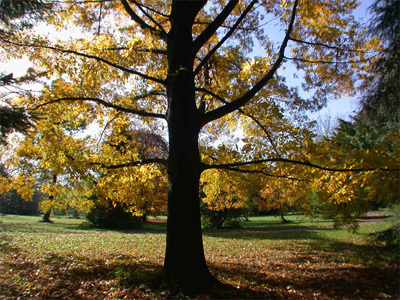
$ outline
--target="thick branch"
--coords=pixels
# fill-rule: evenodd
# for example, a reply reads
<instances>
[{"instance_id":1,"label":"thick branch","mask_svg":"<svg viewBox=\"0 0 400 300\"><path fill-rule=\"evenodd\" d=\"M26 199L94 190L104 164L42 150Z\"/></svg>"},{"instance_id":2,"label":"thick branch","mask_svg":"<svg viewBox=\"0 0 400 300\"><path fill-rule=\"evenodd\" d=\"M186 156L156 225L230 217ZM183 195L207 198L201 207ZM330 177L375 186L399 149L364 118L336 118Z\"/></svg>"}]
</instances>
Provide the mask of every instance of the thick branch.
<instances>
[{"instance_id":1,"label":"thick branch","mask_svg":"<svg viewBox=\"0 0 400 300\"><path fill-rule=\"evenodd\" d=\"M269 159L264 159L252 161L244 162L240 162L227 164L213 165L208 165L204 164L203 166L204 170L209 169L224 169L235 168L243 166L247 166L261 164L266 163L279 162L305 166L325 171L336 172L359 172L376 171L380 171L391 172L400 171L400 168L381 168L377 167L373 168L334 168L321 166L305 161L300 161L288 159L280 158L271 158Z\"/></svg>"},{"instance_id":2,"label":"thick branch","mask_svg":"<svg viewBox=\"0 0 400 300\"><path fill-rule=\"evenodd\" d=\"M135 70L124 67L109 61L105 59L91 54L87 54L83 53L73 50L63 49L52 46L44 46L32 44L26 44L13 42L8 40L2 39L2 41L11 44L18 46L25 47L42 48L57 51L63 53L73 54L87 58L93 59L99 61L116 68L125 72L137 75L143 78L160 84L165 85L165 81L161 79L153 77Z\"/></svg>"},{"instance_id":3,"label":"thick branch","mask_svg":"<svg viewBox=\"0 0 400 300\"><path fill-rule=\"evenodd\" d=\"M151 32L157 35L163 39L166 37L166 33L155 28L149 25L142 19L137 15L126 0L120 0L124 7L126 11L130 16L132 20L136 22L142 29L147 29Z\"/></svg>"},{"instance_id":4,"label":"thick branch","mask_svg":"<svg viewBox=\"0 0 400 300\"><path fill-rule=\"evenodd\" d=\"M196 68L193 74L197 74L207 62L210 58L223 44L235 31L243 20L253 7L257 1L258 0L253 0L248 6L233 26L226 34L218 43L206 56ZM210 27L212 24L211 22Z\"/></svg>"},{"instance_id":5,"label":"thick branch","mask_svg":"<svg viewBox=\"0 0 400 300\"><path fill-rule=\"evenodd\" d=\"M276 72L280 66L284 58L284 53L288 43L290 35L292 31L295 19L298 1L296 0L293 9L291 17L287 31L284 39L279 50L277 59L271 68L264 77L263 77L246 93L244 95L229 103L205 114L203 118L203 125L207 124L207 123L222 117L238 109L243 106L255 96L273 77Z\"/></svg>"},{"instance_id":6,"label":"thick branch","mask_svg":"<svg viewBox=\"0 0 400 300\"><path fill-rule=\"evenodd\" d=\"M64 97L66 98L61 98L55 99L39 105L32 110L36 110L43 106L47 105L64 101L90 101L95 102L114 109L118 111L120 111L134 114L145 117L149 117L165 119L166 118L164 114L160 114L143 111L141 110L131 109L114 104L103 100L98 98L84 97Z\"/></svg>"},{"instance_id":7,"label":"thick branch","mask_svg":"<svg viewBox=\"0 0 400 300\"><path fill-rule=\"evenodd\" d=\"M224 22L233 10L239 1L237 0L233 0L228 3L221 12L194 41L193 48L194 53L197 53L198 51L212 36Z\"/></svg>"}]
</instances>

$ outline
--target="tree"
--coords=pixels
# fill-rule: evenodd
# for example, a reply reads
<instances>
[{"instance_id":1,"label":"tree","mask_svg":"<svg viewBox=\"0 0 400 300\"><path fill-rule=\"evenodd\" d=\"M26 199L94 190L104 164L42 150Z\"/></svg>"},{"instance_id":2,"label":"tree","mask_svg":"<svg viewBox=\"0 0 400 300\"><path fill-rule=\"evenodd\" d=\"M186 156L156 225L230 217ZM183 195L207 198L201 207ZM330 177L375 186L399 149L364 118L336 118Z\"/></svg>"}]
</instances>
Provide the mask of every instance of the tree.
<instances>
[{"instance_id":1,"label":"tree","mask_svg":"<svg viewBox=\"0 0 400 300\"><path fill-rule=\"evenodd\" d=\"M249 206L249 200L252 193L254 185L249 175L250 174L236 174L236 172L223 170L218 170L212 169L203 173L201 179L201 191L204 195L201 200L204 204L203 213L203 222L206 227L219 229L226 225L235 225L237 218L241 217ZM226 147L220 147L219 151L224 151Z\"/></svg>"},{"instance_id":2,"label":"tree","mask_svg":"<svg viewBox=\"0 0 400 300\"><path fill-rule=\"evenodd\" d=\"M45 10L50 8L51 4L47 4L40 0L4 0L0 2L0 35L6 37L11 35L20 30L26 28L33 27L32 22L36 22L41 19ZM32 125L32 116L29 116L26 110L21 107L8 106L4 104L0 106L0 142L5 145L6 141L6 137L13 131L24 132ZM8 87L13 84L18 84L30 82L41 75L35 73L31 68L27 75L17 79L14 77L13 73L9 73L10 70L5 74L0 75L0 86L7 88L6 94L2 92L0 97L4 100L9 91Z\"/></svg>"},{"instance_id":3,"label":"tree","mask_svg":"<svg viewBox=\"0 0 400 300\"><path fill-rule=\"evenodd\" d=\"M165 167L161 164L154 164L150 165L143 165L137 168L118 168L105 170L98 179L94 190L97 195L97 202L99 206L102 202L107 207L111 201L114 205L122 205L130 210L134 215L143 217L145 219L147 215L155 215L166 211L167 202L168 186ZM153 132L146 130L135 130L131 128L131 124L124 118L120 117L112 123L112 132L108 139L103 142L101 154L104 159L114 163L120 159L122 163L128 157L143 160L158 158L166 158L168 154L168 146L164 139L159 135ZM120 134L114 134L117 130Z\"/></svg>"},{"instance_id":4,"label":"tree","mask_svg":"<svg viewBox=\"0 0 400 300\"><path fill-rule=\"evenodd\" d=\"M202 172L211 169L222 169L248 173L255 172L267 173L269 165L295 163L311 167L316 165L302 159L302 150L295 141L308 135L311 127L304 112L322 107L329 98L355 92L354 81L362 76L367 77L360 63L370 59L378 43L377 39L368 39L350 13L356 6L355 1L346 0L316 1L215 1L206 5L207 1L144 1L128 0L102 1L60 2L46 21L61 30L75 26L81 31L71 38L52 41L44 36L21 33L18 37L1 38L7 52L27 56L51 76L63 79L57 81L58 88L51 90L46 87L40 95L32 95L22 100L29 108L45 112L51 118L71 122L71 117L58 108L63 107L72 114L95 116L99 124L106 127L118 114L126 116L128 121L144 127L161 128L167 123L168 145L168 159L158 158L119 157L115 161L94 151L92 163L105 170L134 167L149 164L166 164L169 186L168 199L167 246L161 282L172 289L197 290L212 286L216 282L208 269L204 254L200 218L199 183ZM246 138L241 160L227 161L229 155L217 162L211 159L210 153L200 153L199 149L216 139L220 133L230 136L241 126ZM301 70L302 88L313 95L303 100L299 89L288 84L280 71L286 62L293 62L294 67ZM277 44L270 37L271 29L263 26L262 19L275 20L282 30L281 38ZM252 54L255 39L263 53L259 57Z\"/></svg>"},{"instance_id":5,"label":"tree","mask_svg":"<svg viewBox=\"0 0 400 300\"><path fill-rule=\"evenodd\" d=\"M331 152L337 160L352 165L359 164L361 160L365 166L384 166L391 167L399 165L400 145L399 141L400 133L400 86L398 80L400 76L399 60L400 40L400 2L396 0L382 1L376 0L370 8L373 15L370 22L369 31L373 37L379 37L384 41L383 48L379 54L379 59L369 66L375 79L368 85L364 85L364 92L361 99L361 107L359 112L349 121L340 120L339 126L328 141ZM330 204L337 203L336 208L341 219L339 223L348 222L351 216L356 219L370 208L368 201L382 206L399 202L399 172L383 173L372 170L365 173L326 175L320 177L322 185L325 185L325 198L333 198ZM331 213L335 210L330 208ZM342 193L342 197L337 196Z\"/></svg>"},{"instance_id":6,"label":"tree","mask_svg":"<svg viewBox=\"0 0 400 300\"><path fill-rule=\"evenodd\" d=\"M21 143L14 149L13 155L9 157L7 161L9 165L14 167L16 175L9 179L8 189L13 189L26 200L31 200L35 189L40 188L41 193L46 196L46 200L41 201L40 208L44 214L42 222L50 222L50 215L53 208L59 208L69 206L78 208L83 208L88 205L82 196L78 197L80 201L73 201L73 197L66 197L65 186L68 185L68 189L82 192L85 188L81 182L91 178L90 172L84 167L86 160L84 150L86 146L84 141L75 139L67 129L63 128L63 125L45 118L37 120L35 126L37 130L28 134L23 138ZM77 119L73 121L79 123Z\"/></svg>"},{"instance_id":7,"label":"tree","mask_svg":"<svg viewBox=\"0 0 400 300\"><path fill-rule=\"evenodd\" d=\"M255 203L260 211L276 211L280 216L284 224L289 222L283 215L294 209L303 210L301 207L307 205L307 192L309 192L308 182L304 179L305 175L303 173L302 179L286 177L263 177L261 183L262 187L257 195L252 199ZM297 177L303 172L294 172L293 171L285 174L296 174Z\"/></svg>"}]
</instances>

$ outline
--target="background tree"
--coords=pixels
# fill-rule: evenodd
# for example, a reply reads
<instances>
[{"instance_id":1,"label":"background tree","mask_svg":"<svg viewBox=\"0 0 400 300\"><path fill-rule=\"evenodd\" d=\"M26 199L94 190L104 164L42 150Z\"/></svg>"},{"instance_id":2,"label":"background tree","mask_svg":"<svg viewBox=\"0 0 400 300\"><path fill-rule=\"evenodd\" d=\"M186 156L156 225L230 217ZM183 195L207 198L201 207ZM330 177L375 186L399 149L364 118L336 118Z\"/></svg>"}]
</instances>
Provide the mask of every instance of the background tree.
<instances>
[{"instance_id":1,"label":"background tree","mask_svg":"<svg viewBox=\"0 0 400 300\"><path fill-rule=\"evenodd\" d=\"M204 195L201 200L204 204L203 209L203 226L210 228L217 228L238 226L237 219L243 216L249 207L249 201L254 189L253 179L247 174L237 174L236 172L224 170L216 170L212 169L203 173L201 179L201 191ZM224 153L226 149L225 147L220 147L219 152ZM230 154L234 154L233 150Z\"/></svg>"},{"instance_id":2,"label":"background tree","mask_svg":"<svg viewBox=\"0 0 400 300\"><path fill-rule=\"evenodd\" d=\"M86 205L85 201L68 201L74 199L71 197L65 197L65 186L68 185L70 189L78 191L83 189L81 182L86 179L91 177L90 170L86 169L85 165L86 161L84 150L86 146L84 141L75 139L69 130L53 120L43 118L37 120L35 124L36 130L31 132L24 137L22 141L14 151L13 155L8 158L8 162L16 171L16 175L10 178L10 183L8 187L12 188L26 200L32 199L34 188L39 186L41 193L48 197L39 204L44 214L43 221L50 222L50 214L53 208L59 208L69 206L80 208ZM74 122L79 122L76 118Z\"/></svg>"},{"instance_id":3,"label":"background tree","mask_svg":"<svg viewBox=\"0 0 400 300\"><path fill-rule=\"evenodd\" d=\"M60 2L46 21L61 31L75 27L82 33L64 40L24 33L1 40L8 55L26 55L42 71L59 79L57 89L45 88L40 95L31 95L20 101L30 108L64 120L71 120L70 115L85 115L103 127L119 114L138 126L165 129L164 134L168 136L168 160L162 157L141 159L136 156L112 157L93 151L92 163L105 170L155 164L166 164L169 184L168 199L167 247L161 282L172 289L197 290L212 286L215 282L206 265L202 241L199 195L199 180L202 172L211 168L247 172L265 172L271 165L293 163L311 167L315 165L305 159L301 139L309 134L310 123L306 116L306 111L321 108L328 99L355 92L355 81L361 77L368 80L367 71L360 63L371 59L378 40L367 38L351 13L356 6L356 2L347 0L317 1L216 1L206 6L207 1L156 1L117 0L103 1ZM217 162L210 160L207 151L200 154L199 147L216 141L221 133L234 138L233 130L243 129L247 144L238 160L228 161L229 156ZM290 74L279 71L290 60L301 72L302 89L311 95L306 99L301 99L300 89L289 85L283 76ZM263 19L276 20L274 29L263 26ZM271 34L277 32L276 27L281 28L279 41L275 43ZM255 44L262 54L256 57L252 51Z\"/></svg>"},{"instance_id":4,"label":"background tree","mask_svg":"<svg viewBox=\"0 0 400 300\"><path fill-rule=\"evenodd\" d=\"M50 9L51 5L40 0L4 0L0 2L0 35L6 37L26 28L31 28L37 21L41 20L46 9ZM16 107L11 105L5 101L0 105L0 142L5 144L7 135L14 131L25 132L31 124L31 117L23 107ZM36 74L31 68L27 75L20 78L14 78L12 70L8 70L0 75L0 87L1 91L0 96L3 102L10 92L9 87L16 84L27 83L31 82L40 74Z\"/></svg>"},{"instance_id":5,"label":"background tree","mask_svg":"<svg viewBox=\"0 0 400 300\"><path fill-rule=\"evenodd\" d=\"M329 141L329 148L332 154L331 161L334 156L337 162L345 162L349 165L363 164L365 167L382 166L393 168L400 165L400 86L399 82L400 72L399 64L400 54L400 1L396 0L382 1L376 0L370 8L372 15L370 22L369 32L372 37L382 38L384 47L379 54L379 59L369 66L374 77L373 83L364 86L364 91L361 101L360 111L349 121L341 120L339 126ZM320 177L326 187L330 186L326 192L323 198L327 199L332 198L330 212L341 218L339 223L348 222L351 215L353 219L365 213L370 207L370 203L377 205L385 205L398 203L400 184L398 172L383 173L372 170L370 172L361 174L325 174ZM342 197L337 196L342 193ZM336 209L337 213L333 213Z\"/></svg>"},{"instance_id":6,"label":"background tree","mask_svg":"<svg viewBox=\"0 0 400 300\"><path fill-rule=\"evenodd\" d=\"M128 167L131 160L139 160L166 159L168 151L168 146L165 140L159 135L148 130L136 130L131 128L132 124L123 117L120 117L112 122L112 132L107 140L103 142L101 152L102 162L115 163L120 160L122 166L128 160L128 165L124 168L110 168L104 171L97 181L95 192L98 196L97 205L101 205L102 200L105 206L109 206L110 201L116 205L122 205L132 213L138 217L140 216L145 219L147 215L155 215L166 211L167 207L167 202L168 186L165 166L159 163L149 164L136 168L130 168Z\"/></svg>"},{"instance_id":7,"label":"background tree","mask_svg":"<svg viewBox=\"0 0 400 300\"><path fill-rule=\"evenodd\" d=\"M304 179L300 179L295 177L278 177L278 175L271 177L263 176L260 185L261 185L261 189L253 199L254 202L257 206L259 211L274 211L279 215L284 223L288 223L284 216L287 213L291 211L304 211L304 207L308 204L307 198L310 187L307 181L301 171L297 172L292 167L292 171L285 174L294 174Z\"/></svg>"}]
</instances>

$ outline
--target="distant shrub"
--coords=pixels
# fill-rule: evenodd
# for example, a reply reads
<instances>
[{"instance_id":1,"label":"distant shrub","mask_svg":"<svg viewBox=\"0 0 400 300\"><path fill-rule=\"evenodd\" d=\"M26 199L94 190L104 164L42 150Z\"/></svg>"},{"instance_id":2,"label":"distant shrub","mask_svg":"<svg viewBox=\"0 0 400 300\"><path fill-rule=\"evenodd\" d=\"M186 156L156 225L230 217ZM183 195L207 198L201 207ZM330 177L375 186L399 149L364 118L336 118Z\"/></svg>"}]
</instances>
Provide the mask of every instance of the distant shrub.
<instances>
[{"instance_id":1,"label":"distant shrub","mask_svg":"<svg viewBox=\"0 0 400 300\"><path fill-rule=\"evenodd\" d=\"M214 210L210 210L205 203L204 205L203 203L201 211L202 213L202 228L212 229L231 228L240 228L240 219L244 213L242 209L236 209Z\"/></svg>"},{"instance_id":2,"label":"distant shrub","mask_svg":"<svg viewBox=\"0 0 400 300\"><path fill-rule=\"evenodd\" d=\"M94 206L89 212L86 217L92 226L100 228L117 229L130 229L139 228L141 225L141 219L125 208L123 204L118 204L114 205L110 202L107 206L101 205L97 203Z\"/></svg>"}]
</instances>

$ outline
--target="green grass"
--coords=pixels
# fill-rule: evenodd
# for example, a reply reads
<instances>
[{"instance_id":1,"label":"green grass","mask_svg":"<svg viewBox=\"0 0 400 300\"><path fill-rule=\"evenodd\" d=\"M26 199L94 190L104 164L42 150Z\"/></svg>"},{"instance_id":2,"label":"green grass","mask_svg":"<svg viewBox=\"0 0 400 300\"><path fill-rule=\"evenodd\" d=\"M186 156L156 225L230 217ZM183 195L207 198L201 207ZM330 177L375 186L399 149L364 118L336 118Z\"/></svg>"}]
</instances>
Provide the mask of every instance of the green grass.
<instances>
[{"instance_id":1,"label":"green grass","mask_svg":"<svg viewBox=\"0 0 400 300\"><path fill-rule=\"evenodd\" d=\"M399 261L395 250L371 241L369 234L390 227L388 220L377 223L362 225L356 234L344 229L333 229L330 222L323 220L310 220L298 215L289 215L290 224L282 224L278 217L252 217L249 222L243 222L241 229L227 229L216 231L206 231L204 235L204 245L206 256L211 272L222 282L232 287L228 290L213 291L199 298L275 299L379 299L399 297ZM40 217L14 216L0 217L0 299L125 299L164 299L168 297L167 292L150 288L147 282L161 274L165 248L165 223L146 223L142 229L123 231L94 229L83 226L85 220L54 216L52 224L39 223Z\"/></svg>"},{"instance_id":2,"label":"green grass","mask_svg":"<svg viewBox=\"0 0 400 300\"><path fill-rule=\"evenodd\" d=\"M65 216L55 216L51 217L52 223L46 223L40 222L42 218L41 216L30 216L8 215L0 215L0 231L21 232L43 232L64 233L105 232L141 233L142 232L152 232L157 233L166 231L166 224L160 221L166 218L162 217L156 217L158 218L148 217L151 222L143 224L142 228L126 230L115 230L95 228L90 225L85 218L76 219ZM155 219L158 222L154 222Z\"/></svg>"}]
</instances>

